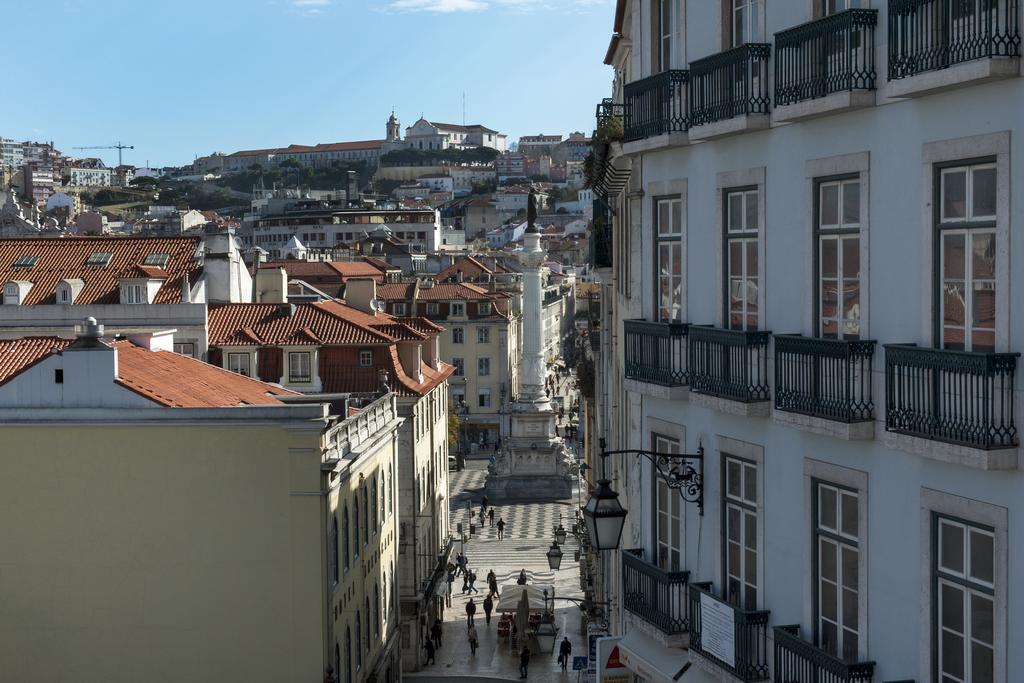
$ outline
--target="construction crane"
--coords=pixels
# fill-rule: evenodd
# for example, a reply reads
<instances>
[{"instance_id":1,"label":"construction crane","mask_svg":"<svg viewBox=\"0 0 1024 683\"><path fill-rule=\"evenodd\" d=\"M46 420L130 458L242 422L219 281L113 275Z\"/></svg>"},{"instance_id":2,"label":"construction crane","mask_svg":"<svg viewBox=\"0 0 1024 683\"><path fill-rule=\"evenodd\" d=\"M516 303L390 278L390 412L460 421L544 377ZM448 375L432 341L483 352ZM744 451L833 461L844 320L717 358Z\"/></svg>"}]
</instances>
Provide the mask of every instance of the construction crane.
<instances>
[{"instance_id":1,"label":"construction crane","mask_svg":"<svg viewBox=\"0 0 1024 683\"><path fill-rule=\"evenodd\" d=\"M130 145L123 145L120 141L115 144L107 146L93 146L75 147L72 149L81 150L108 149L118 149L119 166L123 166L122 154L122 150L127 149L134 149L134 146Z\"/></svg>"}]
</instances>

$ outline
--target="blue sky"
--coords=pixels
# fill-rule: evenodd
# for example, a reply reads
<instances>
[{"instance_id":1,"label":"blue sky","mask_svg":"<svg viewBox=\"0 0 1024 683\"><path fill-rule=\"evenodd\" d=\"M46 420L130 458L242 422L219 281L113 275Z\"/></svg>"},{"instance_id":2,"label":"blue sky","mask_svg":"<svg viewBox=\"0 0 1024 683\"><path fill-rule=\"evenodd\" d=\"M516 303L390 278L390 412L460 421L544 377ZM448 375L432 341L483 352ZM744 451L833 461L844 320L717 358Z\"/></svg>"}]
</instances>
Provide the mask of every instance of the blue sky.
<instances>
[{"instance_id":1,"label":"blue sky","mask_svg":"<svg viewBox=\"0 0 1024 683\"><path fill-rule=\"evenodd\" d=\"M125 151L126 164L179 165L212 151L382 138L386 119L394 106L404 128L421 116L451 123L462 123L462 92L466 93L466 122L492 126L511 136L593 130L595 104L610 91L612 73L602 62L613 21L614 0L128 0L33 0L5 3L4 23L20 29L4 31L4 53L13 57L0 78L0 137L51 140L68 155L74 146L105 145L120 140L137 148ZM108 163L117 163L116 151L99 153Z\"/></svg>"}]
</instances>

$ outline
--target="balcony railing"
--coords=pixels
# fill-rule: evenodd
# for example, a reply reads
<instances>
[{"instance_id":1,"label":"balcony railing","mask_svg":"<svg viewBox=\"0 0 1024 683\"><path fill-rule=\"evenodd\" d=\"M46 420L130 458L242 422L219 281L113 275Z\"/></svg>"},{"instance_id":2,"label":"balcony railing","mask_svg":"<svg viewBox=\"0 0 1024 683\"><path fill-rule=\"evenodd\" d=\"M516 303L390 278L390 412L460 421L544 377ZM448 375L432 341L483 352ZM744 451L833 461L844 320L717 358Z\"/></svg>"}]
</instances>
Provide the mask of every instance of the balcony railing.
<instances>
[{"instance_id":1,"label":"balcony railing","mask_svg":"<svg viewBox=\"0 0 1024 683\"><path fill-rule=\"evenodd\" d=\"M690 584L690 638L689 649L714 662L744 683L767 680L769 671L768 660L768 641L767 636L769 611L750 611L739 609L712 595L710 582Z\"/></svg>"},{"instance_id":2,"label":"balcony railing","mask_svg":"<svg viewBox=\"0 0 1024 683\"><path fill-rule=\"evenodd\" d=\"M689 610L688 591L689 571L668 572L644 560L642 548L622 552L622 571L624 607L660 629L663 633L671 635L685 633L689 630Z\"/></svg>"},{"instance_id":3,"label":"balcony railing","mask_svg":"<svg viewBox=\"0 0 1024 683\"><path fill-rule=\"evenodd\" d=\"M625 117L625 141L629 142L672 132L684 132L688 129L687 106L687 89L689 78L689 72L685 70L671 70L629 83L624 86Z\"/></svg>"},{"instance_id":4,"label":"balcony railing","mask_svg":"<svg viewBox=\"0 0 1024 683\"><path fill-rule=\"evenodd\" d=\"M612 215L606 197L596 194L592 204L593 214L591 231L589 238L590 264L596 268L606 268L612 266Z\"/></svg>"},{"instance_id":5,"label":"balcony railing","mask_svg":"<svg viewBox=\"0 0 1024 683\"><path fill-rule=\"evenodd\" d=\"M651 322L640 320L625 320L624 325L625 349L625 377L629 379L670 387L675 386L684 386L688 383L687 360L687 325L683 323Z\"/></svg>"},{"instance_id":6,"label":"balcony railing","mask_svg":"<svg viewBox=\"0 0 1024 683\"><path fill-rule=\"evenodd\" d=\"M771 333L767 331L738 331L691 325L688 331L688 364L691 391L742 402L768 401L770 397L768 369L768 347Z\"/></svg>"},{"instance_id":7,"label":"balcony railing","mask_svg":"<svg viewBox=\"0 0 1024 683\"><path fill-rule=\"evenodd\" d=\"M689 96L690 110L689 123L690 127L716 122L747 114L767 114L770 106L768 83L768 64L771 48L770 44L750 43L692 62L690 66Z\"/></svg>"},{"instance_id":8,"label":"balcony railing","mask_svg":"<svg viewBox=\"0 0 1024 683\"><path fill-rule=\"evenodd\" d=\"M922 348L911 345L885 345L886 396L886 430L981 449L1013 448L1019 441L1014 419L1014 384L1018 353L980 353Z\"/></svg>"},{"instance_id":9,"label":"balcony railing","mask_svg":"<svg viewBox=\"0 0 1024 683\"><path fill-rule=\"evenodd\" d=\"M875 662L848 662L825 651L800 638L800 627L797 625L774 627L774 680L789 683L872 683Z\"/></svg>"},{"instance_id":10,"label":"balcony railing","mask_svg":"<svg viewBox=\"0 0 1024 683\"><path fill-rule=\"evenodd\" d=\"M889 0L888 12L889 79L894 80L972 60L995 57L1016 57L1020 55L1021 40L1018 24L1018 0Z\"/></svg>"},{"instance_id":11,"label":"balcony railing","mask_svg":"<svg viewBox=\"0 0 1024 683\"><path fill-rule=\"evenodd\" d=\"M877 9L849 9L775 34L775 105L781 106L825 96L837 92L857 90L871 90L875 89L874 36L877 20Z\"/></svg>"},{"instance_id":12,"label":"balcony railing","mask_svg":"<svg viewBox=\"0 0 1024 683\"><path fill-rule=\"evenodd\" d=\"M804 337L796 335L775 335L775 407L779 410L848 423L874 420L874 406L872 397L873 359L876 342L872 340L856 341Z\"/></svg>"},{"instance_id":13,"label":"balcony railing","mask_svg":"<svg viewBox=\"0 0 1024 683\"><path fill-rule=\"evenodd\" d=\"M595 115L596 130L601 130L607 128L605 127L615 119L623 120L624 106L622 103L615 103L612 98L604 98L596 107Z\"/></svg>"}]
</instances>

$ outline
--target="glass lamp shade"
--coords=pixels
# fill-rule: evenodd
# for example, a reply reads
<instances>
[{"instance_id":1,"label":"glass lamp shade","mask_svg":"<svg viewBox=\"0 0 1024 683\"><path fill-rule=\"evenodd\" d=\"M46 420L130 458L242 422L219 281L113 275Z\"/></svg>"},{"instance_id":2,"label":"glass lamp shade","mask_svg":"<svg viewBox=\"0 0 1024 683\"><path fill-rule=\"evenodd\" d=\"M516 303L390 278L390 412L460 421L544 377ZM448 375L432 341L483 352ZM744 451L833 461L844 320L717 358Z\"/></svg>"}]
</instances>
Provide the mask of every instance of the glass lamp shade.
<instances>
[{"instance_id":1,"label":"glass lamp shade","mask_svg":"<svg viewBox=\"0 0 1024 683\"><path fill-rule=\"evenodd\" d=\"M549 568L553 570L559 570L562 559L563 552L557 543L553 542L546 554L549 564Z\"/></svg>"},{"instance_id":2,"label":"glass lamp shade","mask_svg":"<svg viewBox=\"0 0 1024 683\"><path fill-rule=\"evenodd\" d=\"M565 543L567 535L567 532L564 528L560 522L558 527L555 531L554 536L555 542L561 545Z\"/></svg>"},{"instance_id":3,"label":"glass lamp shade","mask_svg":"<svg viewBox=\"0 0 1024 683\"><path fill-rule=\"evenodd\" d=\"M583 514L590 541L597 550L613 550L618 547L627 512L618 501L618 494L610 488L610 481L606 479L597 481L597 487L583 508Z\"/></svg>"},{"instance_id":4,"label":"glass lamp shade","mask_svg":"<svg viewBox=\"0 0 1024 683\"><path fill-rule=\"evenodd\" d=\"M553 653L557 636L557 629L555 625L547 620L538 625L535 634L539 649L541 653L549 654Z\"/></svg>"}]
</instances>

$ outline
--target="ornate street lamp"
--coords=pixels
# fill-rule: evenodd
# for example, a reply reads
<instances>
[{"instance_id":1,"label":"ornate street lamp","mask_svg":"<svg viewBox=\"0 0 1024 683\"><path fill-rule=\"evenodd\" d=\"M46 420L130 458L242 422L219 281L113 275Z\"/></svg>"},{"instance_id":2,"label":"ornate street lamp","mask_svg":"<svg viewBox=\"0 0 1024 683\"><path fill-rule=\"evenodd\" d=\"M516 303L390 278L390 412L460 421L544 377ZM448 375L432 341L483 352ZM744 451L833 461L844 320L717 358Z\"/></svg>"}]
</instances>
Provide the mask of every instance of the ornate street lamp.
<instances>
[{"instance_id":1,"label":"ornate street lamp","mask_svg":"<svg viewBox=\"0 0 1024 683\"><path fill-rule=\"evenodd\" d=\"M552 621L544 620L538 626L535 632L535 637L537 641L540 652L546 654L552 654L554 650L558 629Z\"/></svg>"},{"instance_id":2,"label":"ornate street lamp","mask_svg":"<svg viewBox=\"0 0 1024 683\"><path fill-rule=\"evenodd\" d=\"M548 558L549 568L553 570L558 570L562 561L563 553L557 542L553 542L546 554L547 558Z\"/></svg>"},{"instance_id":3,"label":"ornate street lamp","mask_svg":"<svg viewBox=\"0 0 1024 683\"><path fill-rule=\"evenodd\" d=\"M684 501L696 503L699 515L703 515L703 473L704 451L701 445L696 454L676 454L642 450L627 450L605 451L605 439L599 439L603 471L605 458L614 455L633 455L644 458L653 464L656 474L671 489L677 490ZM583 508L583 514L591 542L597 550L614 550L618 547L627 512L618 501L618 495L610 486L610 482L606 477L597 481L597 487Z\"/></svg>"},{"instance_id":4,"label":"ornate street lamp","mask_svg":"<svg viewBox=\"0 0 1024 683\"><path fill-rule=\"evenodd\" d=\"M560 521L560 522L554 533L554 539L556 543L560 545L564 545L567 536L567 532Z\"/></svg>"}]
</instances>

